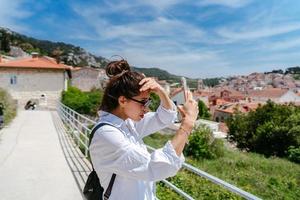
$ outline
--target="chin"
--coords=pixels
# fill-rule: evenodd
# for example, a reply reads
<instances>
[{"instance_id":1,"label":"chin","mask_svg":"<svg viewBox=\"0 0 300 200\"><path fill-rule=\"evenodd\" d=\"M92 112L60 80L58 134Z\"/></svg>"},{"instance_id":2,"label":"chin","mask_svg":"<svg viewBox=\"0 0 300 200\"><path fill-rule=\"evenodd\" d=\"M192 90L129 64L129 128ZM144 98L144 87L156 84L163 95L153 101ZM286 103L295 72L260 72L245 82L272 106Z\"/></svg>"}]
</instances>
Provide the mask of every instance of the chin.
<instances>
[{"instance_id":1,"label":"chin","mask_svg":"<svg viewBox=\"0 0 300 200\"><path fill-rule=\"evenodd\" d=\"M133 120L138 122L139 121L144 118L144 115L141 115L134 118L130 118Z\"/></svg>"}]
</instances>

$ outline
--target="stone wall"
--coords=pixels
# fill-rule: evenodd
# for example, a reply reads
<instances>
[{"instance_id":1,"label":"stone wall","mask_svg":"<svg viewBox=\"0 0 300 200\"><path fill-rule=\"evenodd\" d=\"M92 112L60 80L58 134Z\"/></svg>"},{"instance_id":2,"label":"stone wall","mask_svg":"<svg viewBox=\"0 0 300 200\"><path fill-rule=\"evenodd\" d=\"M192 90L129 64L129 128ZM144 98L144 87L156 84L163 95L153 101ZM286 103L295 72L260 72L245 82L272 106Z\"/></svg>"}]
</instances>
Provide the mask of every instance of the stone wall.
<instances>
[{"instance_id":1,"label":"stone wall","mask_svg":"<svg viewBox=\"0 0 300 200\"><path fill-rule=\"evenodd\" d=\"M72 72L72 76L71 85L76 87L83 91L89 91L93 88L98 88L102 89L101 80L101 71L96 69L88 68L87 67L79 70L73 71Z\"/></svg>"},{"instance_id":2,"label":"stone wall","mask_svg":"<svg viewBox=\"0 0 300 200\"><path fill-rule=\"evenodd\" d=\"M18 69L0 68L0 87L8 91L12 96L12 97L18 101L18 106L23 108L28 100L33 99L37 101L42 106L48 106L53 107L58 99L59 100L61 92L64 90L65 78L65 74L63 70L51 70L29 69Z\"/></svg>"}]
</instances>

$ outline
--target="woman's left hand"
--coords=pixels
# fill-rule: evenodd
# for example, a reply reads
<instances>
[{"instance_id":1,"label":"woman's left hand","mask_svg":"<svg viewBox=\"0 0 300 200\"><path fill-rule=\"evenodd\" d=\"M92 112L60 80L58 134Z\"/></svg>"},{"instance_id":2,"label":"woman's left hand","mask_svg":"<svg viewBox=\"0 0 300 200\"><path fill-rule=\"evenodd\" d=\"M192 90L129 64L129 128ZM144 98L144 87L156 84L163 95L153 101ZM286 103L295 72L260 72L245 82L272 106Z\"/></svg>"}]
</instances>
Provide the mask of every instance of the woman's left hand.
<instances>
[{"instance_id":1,"label":"woman's left hand","mask_svg":"<svg viewBox=\"0 0 300 200\"><path fill-rule=\"evenodd\" d=\"M160 95L160 94L165 92L163 88L152 78L145 78L141 80L139 84L143 86L140 88L140 92L147 91L147 90L151 92L153 92L159 95Z\"/></svg>"}]
</instances>

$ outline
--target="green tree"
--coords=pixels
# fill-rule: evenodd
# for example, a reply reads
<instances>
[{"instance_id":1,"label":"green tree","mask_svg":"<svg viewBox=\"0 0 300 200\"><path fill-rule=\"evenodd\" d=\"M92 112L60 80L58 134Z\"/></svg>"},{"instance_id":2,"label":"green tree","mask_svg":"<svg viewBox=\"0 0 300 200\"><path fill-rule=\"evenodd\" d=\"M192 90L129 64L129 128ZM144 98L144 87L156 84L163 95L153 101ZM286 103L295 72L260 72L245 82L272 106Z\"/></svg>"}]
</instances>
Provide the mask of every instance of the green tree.
<instances>
[{"instance_id":1,"label":"green tree","mask_svg":"<svg viewBox=\"0 0 300 200\"><path fill-rule=\"evenodd\" d=\"M64 91L62 94L62 103L80 113L81 114L86 114L92 116L96 116L99 106L100 105L102 100L103 92L99 90L94 90L90 92L83 92L77 88L75 87L70 87L69 86L68 91Z\"/></svg>"},{"instance_id":2,"label":"green tree","mask_svg":"<svg viewBox=\"0 0 300 200\"><path fill-rule=\"evenodd\" d=\"M149 107L151 111L156 111L160 104L160 99L158 95L154 93L151 93L150 95L151 103Z\"/></svg>"},{"instance_id":3,"label":"green tree","mask_svg":"<svg viewBox=\"0 0 300 200\"><path fill-rule=\"evenodd\" d=\"M63 52L59 47L55 49L51 52L51 56L55 58L58 64L59 62L60 64L61 59L62 58L60 58L63 53Z\"/></svg>"},{"instance_id":4,"label":"green tree","mask_svg":"<svg viewBox=\"0 0 300 200\"><path fill-rule=\"evenodd\" d=\"M209 111L209 110L205 104L202 100L199 100L198 103L198 110L199 108L198 118L205 119L210 119L211 115Z\"/></svg>"},{"instance_id":5,"label":"green tree","mask_svg":"<svg viewBox=\"0 0 300 200\"><path fill-rule=\"evenodd\" d=\"M287 68L285 73L288 74L300 74L300 67L298 66L294 67Z\"/></svg>"},{"instance_id":6,"label":"green tree","mask_svg":"<svg viewBox=\"0 0 300 200\"><path fill-rule=\"evenodd\" d=\"M226 122L229 129L229 139L237 143L238 148L263 154L267 156L273 156L286 157L288 148L291 146L299 147L300 143L300 115L299 108L293 105L280 105L270 101L269 101L263 106L258 107L256 111L252 111L248 114L237 113Z\"/></svg>"},{"instance_id":7,"label":"green tree","mask_svg":"<svg viewBox=\"0 0 300 200\"><path fill-rule=\"evenodd\" d=\"M2 31L0 37L1 38L0 49L1 50L5 52L9 52L10 50L10 34L9 34L4 31Z\"/></svg>"},{"instance_id":8,"label":"green tree","mask_svg":"<svg viewBox=\"0 0 300 200\"><path fill-rule=\"evenodd\" d=\"M207 79L203 79L203 83L207 86L213 87L219 84L221 78L205 78Z\"/></svg>"}]
</instances>

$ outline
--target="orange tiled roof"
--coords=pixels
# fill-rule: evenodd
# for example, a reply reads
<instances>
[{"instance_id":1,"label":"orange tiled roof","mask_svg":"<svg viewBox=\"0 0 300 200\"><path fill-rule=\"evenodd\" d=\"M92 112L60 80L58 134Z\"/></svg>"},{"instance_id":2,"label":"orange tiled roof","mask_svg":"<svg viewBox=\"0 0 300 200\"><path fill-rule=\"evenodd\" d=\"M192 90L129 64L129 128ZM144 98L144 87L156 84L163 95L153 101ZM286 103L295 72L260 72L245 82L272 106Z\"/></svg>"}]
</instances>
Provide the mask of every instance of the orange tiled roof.
<instances>
[{"instance_id":1,"label":"orange tiled roof","mask_svg":"<svg viewBox=\"0 0 300 200\"><path fill-rule=\"evenodd\" d=\"M90 67L72 67L72 69L70 70L74 71L87 70L91 70L99 72L101 72L102 69ZM106 71L104 70L103 70L104 72Z\"/></svg>"},{"instance_id":2,"label":"orange tiled roof","mask_svg":"<svg viewBox=\"0 0 300 200\"><path fill-rule=\"evenodd\" d=\"M244 95L240 92L235 90L224 88L219 88L217 89L216 89L212 91L213 95L220 97L221 96L221 92L227 91L228 93L229 91L229 96L232 97L244 97Z\"/></svg>"},{"instance_id":3,"label":"orange tiled roof","mask_svg":"<svg viewBox=\"0 0 300 200\"><path fill-rule=\"evenodd\" d=\"M220 98L217 98L216 101L216 105L221 105L229 102L225 100Z\"/></svg>"},{"instance_id":4,"label":"orange tiled roof","mask_svg":"<svg viewBox=\"0 0 300 200\"><path fill-rule=\"evenodd\" d=\"M38 58L26 57L28 58L24 58L16 60L8 61L4 63L1 62L0 65L0 69L1 67L10 68L26 68L45 69L62 69L67 70L65 69L70 69L73 67L66 65L62 64L58 64L55 59L48 57L36 57Z\"/></svg>"},{"instance_id":5,"label":"orange tiled roof","mask_svg":"<svg viewBox=\"0 0 300 200\"><path fill-rule=\"evenodd\" d=\"M201 91L198 90L196 91L194 91L193 94L194 97L208 97L212 95L212 92L208 91L206 91L202 90L204 91L200 90Z\"/></svg>"},{"instance_id":6,"label":"orange tiled roof","mask_svg":"<svg viewBox=\"0 0 300 200\"><path fill-rule=\"evenodd\" d=\"M225 104L215 110L219 111L224 112L232 114L234 113L236 109L241 112L244 113L249 112L251 110L256 110L259 105L258 103L244 103L240 104L239 102L238 104L232 103L228 103L230 104Z\"/></svg>"},{"instance_id":7,"label":"orange tiled roof","mask_svg":"<svg viewBox=\"0 0 300 200\"><path fill-rule=\"evenodd\" d=\"M258 90L254 90L248 91L248 96L253 97L253 96L256 97L261 97L274 98L278 98L285 94L288 90L289 89L273 88L269 88L271 89Z\"/></svg>"}]
</instances>

